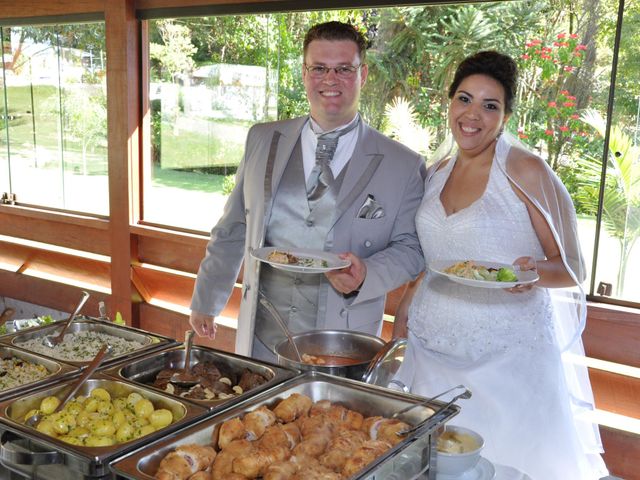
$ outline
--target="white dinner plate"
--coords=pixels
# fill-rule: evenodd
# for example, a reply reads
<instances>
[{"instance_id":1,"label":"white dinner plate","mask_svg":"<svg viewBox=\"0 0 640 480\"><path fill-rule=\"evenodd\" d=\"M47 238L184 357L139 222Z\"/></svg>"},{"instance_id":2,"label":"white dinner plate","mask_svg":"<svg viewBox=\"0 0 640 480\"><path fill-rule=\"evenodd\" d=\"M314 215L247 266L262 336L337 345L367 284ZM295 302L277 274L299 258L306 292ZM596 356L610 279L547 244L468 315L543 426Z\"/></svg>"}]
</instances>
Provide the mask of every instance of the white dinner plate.
<instances>
[{"instance_id":1,"label":"white dinner plate","mask_svg":"<svg viewBox=\"0 0 640 480\"><path fill-rule=\"evenodd\" d=\"M267 247L263 247L252 251L251 255L258 260L269 264L275 268L292 272L301 273L321 273L344 268L350 266L351 261L342 259L334 253L318 250L299 248ZM288 253L302 259L310 261L312 265L286 264L275 262L268 260L269 254L276 250Z\"/></svg>"},{"instance_id":2,"label":"white dinner plate","mask_svg":"<svg viewBox=\"0 0 640 480\"><path fill-rule=\"evenodd\" d=\"M475 467L466 471L459 475L451 475L438 473L436 467L436 480L494 480L496 473L494 465L488 460L483 457L481 457Z\"/></svg>"},{"instance_id":3,"label":"white dinner plate","mask_svg":"<svg viewBox=\"0 0 640 480\"><path fill-rule=\"evenodd\" d=\"M513 287L517 285L523 285L535 282L539 279L538 274L533 270L522 271L516 270L513 265L489 261L485 261L473 260L476 264L498 269L504 267L512 269L518 278L516 282L503 282L487 280L480 280L464 278L453 274L445 273L445 269L456 263L460 262L460 260L444 260L429 263L429 270L435 273L443 276L454 282L469 286L484 288L500 289Z\"/></svg>"}]
</instances>

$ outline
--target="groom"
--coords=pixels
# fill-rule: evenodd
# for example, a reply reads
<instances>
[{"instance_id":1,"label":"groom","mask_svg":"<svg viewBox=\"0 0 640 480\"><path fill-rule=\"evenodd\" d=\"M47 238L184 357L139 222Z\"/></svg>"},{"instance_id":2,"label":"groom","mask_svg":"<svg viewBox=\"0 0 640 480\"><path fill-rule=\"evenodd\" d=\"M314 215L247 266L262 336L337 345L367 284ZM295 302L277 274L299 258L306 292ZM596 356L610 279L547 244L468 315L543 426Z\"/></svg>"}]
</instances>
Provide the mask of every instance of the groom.
<instances>
[{"instance_id":1,"label":"groom","mask_svg":"<svg viewBox=\"0 0 640 480\"><path fill-rule=\"evenodd\" d=\"M368 70L365 60L366 40L353 26L338 21L314 25L304 38L303 80L310 107L310 116L252 126L248 134L244 156L237 173L236 186L228 200L222 217L212 230L205 257L200 265L191 305L190 324L200 336L215 337L215 319L227 302L244 259L242 295L236 339L236 353L266 360L274 360L273 347L285 337L259 301L259 291L272 303L293 332L321 329L347 329L380 335L386 294L416 276L425 266L414 225L415 213L423 195L424 163L420 156L368 126L358 113L360 91L366 81ZM291 273L275 269L254 259L249 253L262 246L276 246L280 249L302 247L338 253L353 263L350 267L325 274Z\"/></svg>"}]
</instances>

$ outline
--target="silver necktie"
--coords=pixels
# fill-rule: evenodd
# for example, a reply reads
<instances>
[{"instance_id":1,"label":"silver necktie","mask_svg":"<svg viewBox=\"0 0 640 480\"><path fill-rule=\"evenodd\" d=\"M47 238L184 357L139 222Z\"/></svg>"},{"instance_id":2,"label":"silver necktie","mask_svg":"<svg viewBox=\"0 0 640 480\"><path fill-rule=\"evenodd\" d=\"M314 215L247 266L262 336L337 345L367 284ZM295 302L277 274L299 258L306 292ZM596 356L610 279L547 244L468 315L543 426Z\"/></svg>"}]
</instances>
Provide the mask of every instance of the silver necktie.
<instances>
[{"instance_id":1,"label":"silver necktie","mask_svg":"<svg viewBox=\"0 0 640 480\"><path fill-rule=\"evenodd\" d=\"M318 135L317 139L316 156L316 162L311 172L308 184L307 193L308 200L312 202L321 198L330 186L334 179L330 166L338 144L339 138L354 129L358 125L359 120L354 122L346 128L339 131L333 131Z\"/></svg>"}]
</instances>

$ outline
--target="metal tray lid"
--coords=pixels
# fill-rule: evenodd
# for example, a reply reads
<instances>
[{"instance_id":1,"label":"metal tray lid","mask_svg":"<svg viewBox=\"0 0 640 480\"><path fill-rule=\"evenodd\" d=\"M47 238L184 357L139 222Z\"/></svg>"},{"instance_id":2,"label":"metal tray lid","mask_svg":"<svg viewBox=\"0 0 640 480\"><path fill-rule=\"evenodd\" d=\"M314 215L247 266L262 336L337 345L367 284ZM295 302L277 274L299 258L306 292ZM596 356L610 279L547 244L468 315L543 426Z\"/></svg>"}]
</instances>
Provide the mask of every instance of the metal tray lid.
<instances>
[{"instance_id":1,"label":"metal tray lid","mask_svg":"<svg viewBox=\"0 0 640 480\"><path fill-rule=\"evenodd\" d=\"M403 362L407 343L407 339L403 338L397 338L386 343L370 363L362 378L363 382L384 387L399 389L405 392L409 391L408 387L394 377Z\"/></svg>"}]
</instances>

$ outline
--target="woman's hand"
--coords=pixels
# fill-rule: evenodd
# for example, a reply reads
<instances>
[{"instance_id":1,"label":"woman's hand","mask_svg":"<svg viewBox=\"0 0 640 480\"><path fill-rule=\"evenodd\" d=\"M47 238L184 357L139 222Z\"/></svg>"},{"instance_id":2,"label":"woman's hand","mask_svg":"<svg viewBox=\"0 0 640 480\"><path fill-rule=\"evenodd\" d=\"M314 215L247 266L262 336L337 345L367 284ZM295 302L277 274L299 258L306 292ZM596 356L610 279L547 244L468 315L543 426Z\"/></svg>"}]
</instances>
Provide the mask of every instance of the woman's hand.
<instances>
[{"instance_id":1,"label":"woman's hand","mask_svg":"<svg viewBox=\"0 0 640 480\"><path fill-rule=\"evenodd\" d=\"M536 260L532 257L528 256L524 256L516 259L513 263L516 271L537 271L537 264ZM506 289L508 291L512 293L521 293L529 291L534 287L536 282L532 282L527 284L519 284L514 287Z\"/></svg>"}]
</instances>

